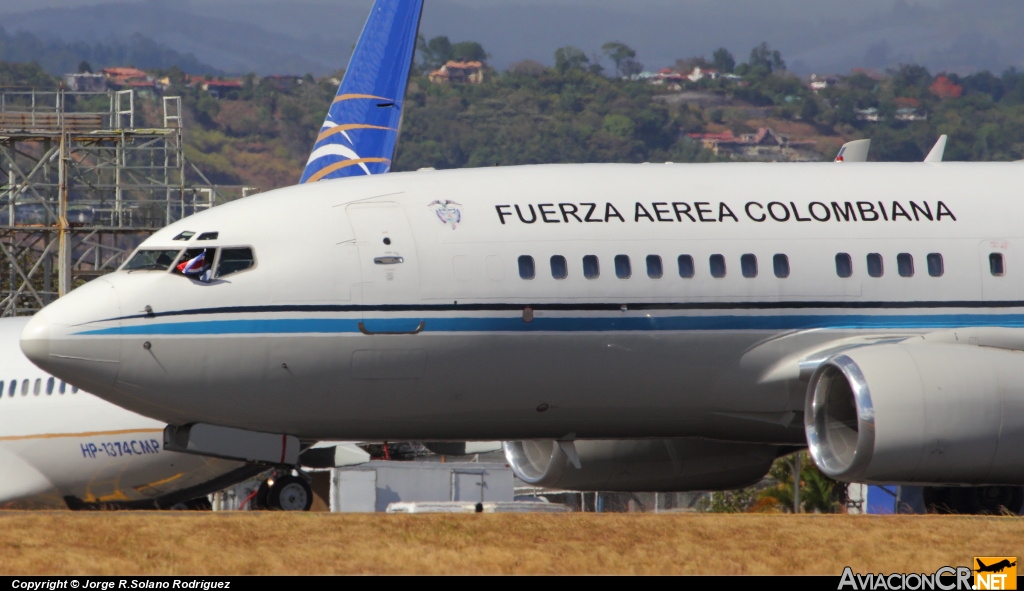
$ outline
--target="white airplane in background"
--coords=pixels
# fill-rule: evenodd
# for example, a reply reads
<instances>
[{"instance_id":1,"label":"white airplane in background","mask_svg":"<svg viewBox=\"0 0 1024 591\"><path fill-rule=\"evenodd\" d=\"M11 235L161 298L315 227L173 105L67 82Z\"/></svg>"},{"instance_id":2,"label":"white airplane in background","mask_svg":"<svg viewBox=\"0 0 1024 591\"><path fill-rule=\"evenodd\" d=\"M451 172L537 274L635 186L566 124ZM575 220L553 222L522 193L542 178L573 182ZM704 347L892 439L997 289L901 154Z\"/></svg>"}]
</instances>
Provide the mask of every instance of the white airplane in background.
<instances>
[{"instance_id":1,"label":"white airplane in background","mask_svg":"<svg viewBox=\"0 0 1024 591\"><path fill-rule=\"evenodd\" d=\"M162 444L162 434L165 424L122 409L43 373L21 353L17 341L29 318L0 319L0 502L0 507L15 503L25 506L82 508L103 507L168 508L178 506L193 508L207 507L205 495L255 475L267 468L234 461L202 457L165 451Z\"/></svg>"}]
</instances>

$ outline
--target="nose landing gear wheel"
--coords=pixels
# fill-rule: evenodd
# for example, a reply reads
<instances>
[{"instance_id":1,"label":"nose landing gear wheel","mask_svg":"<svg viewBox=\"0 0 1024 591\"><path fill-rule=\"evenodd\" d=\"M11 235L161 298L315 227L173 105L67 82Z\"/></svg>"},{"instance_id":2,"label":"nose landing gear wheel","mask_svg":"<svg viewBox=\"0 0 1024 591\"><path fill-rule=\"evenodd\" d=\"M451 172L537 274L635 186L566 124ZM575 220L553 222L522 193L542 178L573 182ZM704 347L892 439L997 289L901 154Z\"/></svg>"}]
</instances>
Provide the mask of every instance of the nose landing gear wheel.
<instances>
[{"instance_id":1,"label":"nose landing gear wheel","mask_svg":"<svg viewBox=\"0 0 1024 591\"><path fill-rule=\"evenodd\" d=\"M308 511L311 507L313 498L311 488L307 481L303 478L289 475L276 479L268 494L267 500L269 508L273 510L296 511Z\"/></svg>"}]
</instances>

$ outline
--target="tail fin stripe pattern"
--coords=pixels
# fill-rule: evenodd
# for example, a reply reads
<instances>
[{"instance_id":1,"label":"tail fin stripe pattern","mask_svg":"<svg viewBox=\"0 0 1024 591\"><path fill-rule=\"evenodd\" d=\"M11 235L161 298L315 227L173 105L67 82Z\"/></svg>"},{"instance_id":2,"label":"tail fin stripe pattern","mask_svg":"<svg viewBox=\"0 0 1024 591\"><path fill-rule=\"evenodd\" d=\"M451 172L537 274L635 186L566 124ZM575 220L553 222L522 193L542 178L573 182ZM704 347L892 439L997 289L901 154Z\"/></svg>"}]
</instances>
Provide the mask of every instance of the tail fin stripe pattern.
<instances>
[{"instance_id":1,"label":"tail fin stripe pattern","mask_svg":"<svg viewBox=\"0 0 1024 591\"><path fill-rule=\"evenodd\" d=\"M367 163L381 163L390 164L389 160L382 158L361 158L363 159L348 160L342 161L326 167L309 179L307 182L316 182L330 174L348 167L359 165L361 166Z\"/></svg>"},{"instance_id":2,"label":"tail fin stripe pattern","mask_svg":"<svg viewBox=\"0 0 1024 591\"><path fill-rule=\"evenodd\" d=\"M317 141L319 143L333 135L355 129L373 129L389 131L396 131L395 129L387 127L361 124L349 124L347 125L339 125L331 128L323 132L318 136Z\"/></svg>"},{"instance_id":3,"label":"tail fin stripe pattern","mask_svg":"<svg viewBox=\"0 0 1024 591\"><path fill-rule=\"evenodd\" d=\"M408 81L417 39L423 0L376 0L353 54L343 80L313 147L312 153L300 182L305 183L328 179L386 173L390 171L397 143Z\"/></svg>"}]
</instances>

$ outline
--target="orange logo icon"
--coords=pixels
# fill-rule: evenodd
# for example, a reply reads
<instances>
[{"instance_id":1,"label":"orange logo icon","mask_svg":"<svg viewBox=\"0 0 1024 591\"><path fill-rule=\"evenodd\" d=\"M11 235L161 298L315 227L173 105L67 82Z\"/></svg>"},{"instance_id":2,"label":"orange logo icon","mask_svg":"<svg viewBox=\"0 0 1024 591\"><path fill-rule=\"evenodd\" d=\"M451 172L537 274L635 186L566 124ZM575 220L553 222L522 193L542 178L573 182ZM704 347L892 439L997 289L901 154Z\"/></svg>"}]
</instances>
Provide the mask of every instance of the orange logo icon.
<instances>
[{"instance_id":1,"label":"orange logo icon","mask_svg":"<svg viewBox=\"0 0 1024 591\"><path fill-rule=\"evenodd\" d=\"M975 582L974 587L975 591L990 590L1017 590L1017 557L974 557L974 563L972 567Z\"/></svg>"}]
</instances>

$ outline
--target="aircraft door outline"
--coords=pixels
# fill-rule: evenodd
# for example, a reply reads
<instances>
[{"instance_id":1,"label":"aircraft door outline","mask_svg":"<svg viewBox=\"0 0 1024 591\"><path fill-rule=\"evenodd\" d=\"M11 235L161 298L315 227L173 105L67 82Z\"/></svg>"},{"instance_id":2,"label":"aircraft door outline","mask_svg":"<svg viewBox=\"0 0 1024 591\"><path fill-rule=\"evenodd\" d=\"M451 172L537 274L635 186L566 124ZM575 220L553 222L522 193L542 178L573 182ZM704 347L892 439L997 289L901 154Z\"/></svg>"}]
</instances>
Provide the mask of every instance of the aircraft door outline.
<instances>
[{"instance_id":1,"label":"aircraft door outline","mask_svg":"<svg viewBox=\"0 0 1024 591\"><path fill-rule=\"evenodd\" d=\"M390 306L415 304L420 300L418 267L416 247L412 231L404 211L397 203L389 202L373 203L355 203L346 207L346 213L353 230L358 251L360 275L359 288L364 309L363 320L358 329L365 335L417 334L425 330L424 320L399 318L382 320L380 311L373 310L372 306Z\"/></svg>"}]
</instances>

